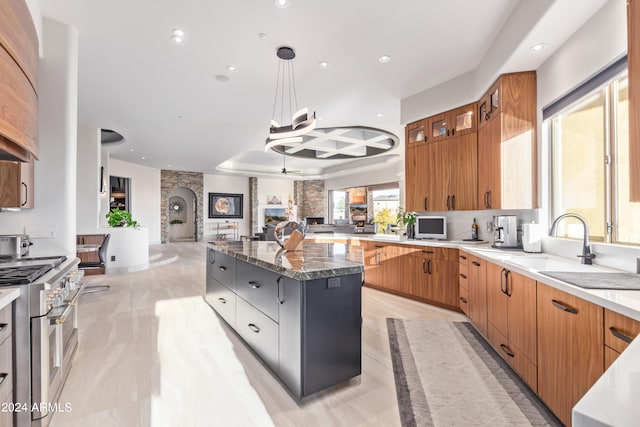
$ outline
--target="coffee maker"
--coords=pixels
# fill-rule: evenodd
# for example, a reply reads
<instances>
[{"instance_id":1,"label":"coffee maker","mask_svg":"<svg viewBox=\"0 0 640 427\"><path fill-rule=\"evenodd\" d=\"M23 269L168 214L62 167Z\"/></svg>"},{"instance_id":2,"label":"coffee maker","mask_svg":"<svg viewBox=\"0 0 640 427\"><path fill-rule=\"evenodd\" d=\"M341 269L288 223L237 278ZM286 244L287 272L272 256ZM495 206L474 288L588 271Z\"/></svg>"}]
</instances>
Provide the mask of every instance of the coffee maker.
<instances>
[{"instance_id":1,"label":"coffee maker","mask_svg":"<svg viewBox=\"0 0 640 427\"><path fill-rule=\"evenodd\" d=\"M491 223L494 235L492 247L497 248L517 248L521 247L518 237L517 222L517 217L514 215L499 215L497 216L493 216L493 220Z\"/></svg>"}]
</instances>

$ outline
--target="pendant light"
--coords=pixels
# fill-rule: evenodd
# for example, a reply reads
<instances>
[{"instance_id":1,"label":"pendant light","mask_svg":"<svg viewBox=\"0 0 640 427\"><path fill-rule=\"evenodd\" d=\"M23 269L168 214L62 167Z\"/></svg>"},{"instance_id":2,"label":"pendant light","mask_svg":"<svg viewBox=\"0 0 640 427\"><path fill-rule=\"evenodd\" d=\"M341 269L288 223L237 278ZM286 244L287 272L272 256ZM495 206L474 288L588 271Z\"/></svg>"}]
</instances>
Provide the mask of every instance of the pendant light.
<instances>
[{"instance_id":1,"label":"pendant light","mask_svg":"<svg viewBox=\"0 0 640 427\"><path fill-rule=\"evenodd\" d=\"M277 49L276 53L279 60L273 109L269 136L265 142L265 152L275 147L281 147L278 151L283 152L283 146L295 146L303 142L302 136L312 131L316 124L315 111L310 116L307 108L298 109L294 70L292 61L295 57L295 53L292 48L284 46ZM285 114L291 118L290 124L284 124Z\"/></svg>"}]
</instances>

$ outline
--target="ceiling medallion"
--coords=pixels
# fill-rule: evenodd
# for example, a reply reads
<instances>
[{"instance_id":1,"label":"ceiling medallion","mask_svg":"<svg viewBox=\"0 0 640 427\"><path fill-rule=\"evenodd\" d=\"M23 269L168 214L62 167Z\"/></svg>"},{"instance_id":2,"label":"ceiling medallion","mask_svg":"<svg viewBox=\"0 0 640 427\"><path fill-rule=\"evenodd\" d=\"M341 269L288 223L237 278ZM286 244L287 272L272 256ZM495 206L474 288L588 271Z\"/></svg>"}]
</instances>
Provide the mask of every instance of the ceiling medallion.
<instances>
[{"instance_id":1,"label":"ceiling medallion","mask_svg":"<svg viewBox=\"0 0 640 427\"><path fill-rule=\"evenodd\" d=\"M315 112L310 115L307 108L298 109L297 97L295 85L295 79L292 60L296 57L293 49L289 47L280 47L277 51L277 55L279 59L274 101L271 124L268 137L265 142L265 152L277 146L295 146L303 142L302 135L309 133L315 128L316 123ZM287 125L283 125L285 111L291 118L291 124ZM276 122L276 114L279 105L280 120Z\"/></svg>"},{"instance_id":2,"label":"ceiling medallion","mask_svg":"<svg viewBox=\"0 0 640 427\"><path fill-rule=\"evenodd\" d=\"M399 145L399 138L394 134L381 129L359 126L351 126L347 127L337 127L315 128L302 135L298 136L299 142L291 143L286 140L274 140L271 149L276 152L290 156L308 159L325 159L329 160L344 159L354 159L375 156L389 151Z\"/></svg>"}]
</instances>

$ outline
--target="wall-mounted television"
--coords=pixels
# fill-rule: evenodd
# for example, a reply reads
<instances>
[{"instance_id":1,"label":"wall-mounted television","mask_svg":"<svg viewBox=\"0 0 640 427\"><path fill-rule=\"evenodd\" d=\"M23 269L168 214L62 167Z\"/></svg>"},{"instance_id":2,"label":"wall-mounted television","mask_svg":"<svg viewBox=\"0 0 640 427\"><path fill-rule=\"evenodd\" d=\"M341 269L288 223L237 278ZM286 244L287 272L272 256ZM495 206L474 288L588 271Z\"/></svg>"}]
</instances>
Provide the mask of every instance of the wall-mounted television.
<instances>
[{"instance_id":1,"label":"wall-mounted television","mask_svg":"<svg viewBox=\"0 0 640 427\"><path fill-rule=\"evenodd\" d=\"M276 225L280 222L287 220L286 212L284 208L265 208L265 224L267 225L269 224Z\"/></svg>"}]
</instances>

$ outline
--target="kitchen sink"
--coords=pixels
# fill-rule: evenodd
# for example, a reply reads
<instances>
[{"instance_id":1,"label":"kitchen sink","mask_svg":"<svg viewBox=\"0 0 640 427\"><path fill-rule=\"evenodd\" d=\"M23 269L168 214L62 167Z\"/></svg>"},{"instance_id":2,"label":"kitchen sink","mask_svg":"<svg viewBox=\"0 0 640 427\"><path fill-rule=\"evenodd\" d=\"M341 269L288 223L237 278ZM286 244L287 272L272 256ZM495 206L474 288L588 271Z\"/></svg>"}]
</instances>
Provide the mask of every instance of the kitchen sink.
<instances>
[{"instance_id":1,"label":"kitchen sink","mask_svg":"<svg viewBox=\"0 0 640 427\"><path fill-rule=\"evenodd\" d=\"M574 263L562 261L557 259L545 256L526 256L513 256L505 261L527 268L538 271L550 271L573 272L593 272L595 267L581 264L577 261Z\"/></svg>"}]
</instances>

